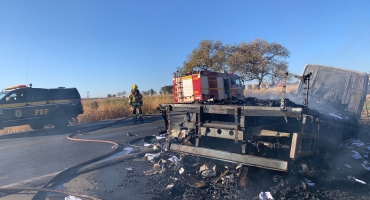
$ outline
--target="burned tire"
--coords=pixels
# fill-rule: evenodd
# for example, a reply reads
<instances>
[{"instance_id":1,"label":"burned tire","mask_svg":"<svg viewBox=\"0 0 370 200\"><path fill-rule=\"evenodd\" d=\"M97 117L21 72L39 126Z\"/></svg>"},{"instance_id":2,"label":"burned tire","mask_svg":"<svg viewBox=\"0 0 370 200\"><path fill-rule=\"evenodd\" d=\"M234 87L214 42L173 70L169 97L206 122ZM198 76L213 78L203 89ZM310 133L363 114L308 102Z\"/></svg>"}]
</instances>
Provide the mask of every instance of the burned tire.
<instances>
[{"instance_id":1,"label":"burned tire","mask_svg":"<svg viewBox=\"0 0 370 200\"><path fill-rule=\"evenodd\" d=\"M65 112L58 112L60 113L56 113L53 118L53 123L52 123L55 128L59 128L58 129L67 127L67 126L69 123L69 118Z\"/></svg>"},{"instance_id":2,"label":"burned tire","mask_svg":"<svg viewBox=\"0 0 370 200\"><path fill-rule=\"evenodd\" d=\"M31 129L35 130L39 130L44 128L45 124L44 122L33 122L35 123L30 123L29 125Z\"/></svg>"}]
</instances>

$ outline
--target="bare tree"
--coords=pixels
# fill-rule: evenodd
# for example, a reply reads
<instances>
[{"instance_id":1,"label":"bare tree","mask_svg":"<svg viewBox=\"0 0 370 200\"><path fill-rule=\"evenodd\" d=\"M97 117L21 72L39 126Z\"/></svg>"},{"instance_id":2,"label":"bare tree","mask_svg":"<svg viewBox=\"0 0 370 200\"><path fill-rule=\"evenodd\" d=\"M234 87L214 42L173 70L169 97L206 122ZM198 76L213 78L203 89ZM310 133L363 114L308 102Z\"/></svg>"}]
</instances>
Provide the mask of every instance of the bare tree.
<instances>
[{"instance_id":1,"label":"bare tree","mask_svg":"<svg viewBox=\"0 0 370 200\"><path fill-rule=\"evenodd\" d=\"M122 95L121 91L120 93L119 91L117 94L118 97L121 97Z\"/></svg>"},{"instance_id":2,"label":"bare tree","mask_svg":"<svg viewBox=\"0 0 370 200\"><path fill-rule=\"evenodd\" d=\"M126 91L122 91L121 93L124 98L126 95Z\"/></svg>"}]
</instances>

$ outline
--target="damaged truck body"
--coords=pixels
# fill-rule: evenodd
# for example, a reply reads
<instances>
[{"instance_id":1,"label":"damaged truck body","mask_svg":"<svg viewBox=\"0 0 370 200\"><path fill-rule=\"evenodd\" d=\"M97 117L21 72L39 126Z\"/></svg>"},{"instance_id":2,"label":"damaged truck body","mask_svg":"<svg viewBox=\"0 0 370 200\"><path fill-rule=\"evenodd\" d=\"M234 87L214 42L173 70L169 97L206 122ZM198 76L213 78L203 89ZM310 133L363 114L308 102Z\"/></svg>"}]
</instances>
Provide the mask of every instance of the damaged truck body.
<instances>
[{"instance_id":1,"label":"damaged truck body","mask_svg":"<svg viewBox=\"0 0 370 200\"><path fill-rule=\"evenodd\" d=\"M325 142L338 141L355 130L366 96L368 81L368 74L353 71L318 65L306 65L302 76L284 72L281 99L259 99L252 97L241 97L243 87L236 75L224 73L197 72L184 77L175 74L173 79L174 83L174 94L176 103L160 104L158 109L162 112L165 122L168 138L165 149L187 154L251 166L281 171L287 171L289 161L316 154L319 145L325 145ZM286 94L286 82L289 77L300 79L296 94ZM329 133L334 127L337 131ZM180 120L178 113L183 113Z\"/></svg>"}]
</instances>

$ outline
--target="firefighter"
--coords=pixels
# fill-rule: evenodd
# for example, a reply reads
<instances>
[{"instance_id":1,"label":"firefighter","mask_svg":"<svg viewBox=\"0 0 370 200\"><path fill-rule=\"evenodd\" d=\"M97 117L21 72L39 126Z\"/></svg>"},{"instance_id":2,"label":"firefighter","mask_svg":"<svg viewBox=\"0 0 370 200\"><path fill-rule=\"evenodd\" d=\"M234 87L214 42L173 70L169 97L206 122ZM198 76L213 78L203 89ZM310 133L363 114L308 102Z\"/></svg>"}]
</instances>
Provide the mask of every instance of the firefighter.
<instances>
[{"instance_id":1,"label":"firefighter","mask_svg":"<svg viewBox=\"0 0 370 200\"><path fill-rule=\"evenodd\" d=\"M143 105L142 96L139 90L138 91L138 87L135 83L134 85L133 83L131 92L129 96L129 103L130 105L133 109L133 116L132 116L135 123L137 120L137 118L138 116L141 122L143 121L142 112L141 106Z\"/></svg>"}]
</instances>

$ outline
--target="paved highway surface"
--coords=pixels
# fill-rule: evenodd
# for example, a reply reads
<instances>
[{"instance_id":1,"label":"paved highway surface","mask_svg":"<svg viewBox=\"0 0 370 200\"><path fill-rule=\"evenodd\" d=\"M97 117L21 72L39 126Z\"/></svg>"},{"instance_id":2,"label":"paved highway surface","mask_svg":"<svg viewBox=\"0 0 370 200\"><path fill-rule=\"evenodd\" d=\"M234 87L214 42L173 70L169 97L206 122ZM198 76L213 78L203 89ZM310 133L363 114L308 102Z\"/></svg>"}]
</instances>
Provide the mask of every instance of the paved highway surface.
<instances>
[{"instance_id":1,"label":"paved highway surface","mask_svg":"<svg viewBox=\"0 0 370 200\"><path fill-rule=\"evenodd\" d=\"M0 187L21 181L58 172L62 170L111 151L112 145L101 143L79 142L67 140L67 136L78 131L84 131L108 125L116 121L114 120L96 123L79 125L67 127L65 130L57 130L52 128L36 131L0 135ZM121 121L113 125L103 129L91 132L79 138L99 140L107 140L117 142L125 147L129 141L133 140L137 136L127 136L127 131L140 137L150 135L158 135L158 126L164 126L164 122L161 115L146 117L144 123L133 123L131 119Z\"/></svg>"}]
</instances>

